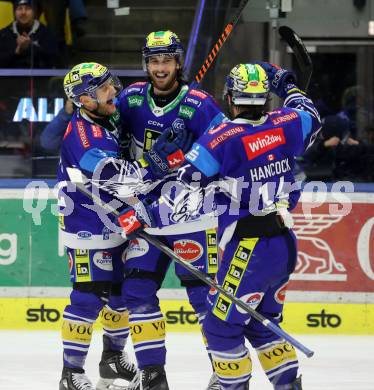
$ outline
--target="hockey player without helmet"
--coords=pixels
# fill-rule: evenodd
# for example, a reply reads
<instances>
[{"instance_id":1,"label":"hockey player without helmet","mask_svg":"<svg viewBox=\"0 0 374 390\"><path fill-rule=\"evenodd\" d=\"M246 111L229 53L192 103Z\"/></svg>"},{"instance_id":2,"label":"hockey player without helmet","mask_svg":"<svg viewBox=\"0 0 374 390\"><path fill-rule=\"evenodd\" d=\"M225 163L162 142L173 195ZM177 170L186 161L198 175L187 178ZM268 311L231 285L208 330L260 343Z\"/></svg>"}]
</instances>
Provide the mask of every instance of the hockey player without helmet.
<instances>
[{"instance_id":1,"label":"hockey player without helmet","mask_svg":"<svg viewBox=\"0 0 374 390\"><path fill-rule=\"evenodd\" d=\"M73 67L66 75L64 79L64 90L67 97L75 103L78 107L82 106L79 99L81 95L86 95L97 101L98 101L96 93L97 89L106 83L110 83L116 89L116 96L122 91L123 87L119 79L111 74L108 68L100 64L93 62L81 63Z\"/></svg>"},{"instance_id":2,"label":"hockey player without helmet","mask_svg":"<svg viewBox=\"0 0 374 390\"><path fill-rule=\"evenodd\" d=\"M167 55L174 56L177 62L182 66L183 64L183 60L184 50L179 38L176 34L169 30L163 31L151 32L145 39L145 43L142 49L143 65L144 72L147 71L146 67L149 57L157 55Z\"/></svg>"},{"instance_id":3,"label":"hockey player without helmet","mask_svg":"<svg viewBox=\"0 0 374 390\"><path fill-rule=\"evenodd\" d=\"M268 77L264 69L259 64L238 64L233 68L228 76L227 75L224 91L224 99L229 94L232 98L232 103L235 105L256 105L260 106L265 104L269 95L269 86Z\"/></svg>"}]
</instances>

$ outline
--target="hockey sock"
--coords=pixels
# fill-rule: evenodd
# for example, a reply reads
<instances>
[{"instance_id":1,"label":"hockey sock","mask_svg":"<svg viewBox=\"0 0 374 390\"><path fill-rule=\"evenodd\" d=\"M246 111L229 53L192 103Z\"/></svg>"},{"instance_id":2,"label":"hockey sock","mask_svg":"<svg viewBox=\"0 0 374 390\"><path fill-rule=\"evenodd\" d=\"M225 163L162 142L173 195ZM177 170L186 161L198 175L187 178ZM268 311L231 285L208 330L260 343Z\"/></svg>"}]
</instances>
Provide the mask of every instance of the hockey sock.
<instances>
[{"instance_id":1,"label":"hockey sock","mask_svg":"<svg viewBox=\"0 0 374 390\"><path fill-rule=\"evenodd\" d=\"M64 366L72 368L83 368L92 337L93 325L94 320L72 315L65 310L63 317L64 317L62 324L62 334L64 353Z\"/></svg>"},{"instance_id":2,"label":"hockey sock","mask_svg":"<svg viewBox=\"0 0 374 390\"><path fill-rule=\"evenodd\" d=\"M218 377L222 389L247 389L249 380L251 377L252 367L252 363L249 355L249 351L243 345L229 351L211 351L214 369Z\"/></svg>"},{"instance_id":3,"label":"hockey sock","mask_svg":"<svg viewBox=\"0 0 374 390\"><path fill-rule=\"evenodd\" d=\"M141 369L146 366L153 365L165 365L166 348L165 347L165 321L162 313L159 311L151 311L144 313L130 313L130 328L132 340L139 368Z\"/></svg>"},{"instance_id":4,"label":"hockey sock","mask_svg":"<svg viewBox=\"0 0 374 390\"><path fill-rule=\"evenodd\" d=\"M64 367L73 368L78 368L83 369L85 361L91 341L93 328L93 324L96 320L98 315L104 304L102 300L95 293L73 290L70 296L71 304L66 306L63 314L62 331L62 337L64 353L63 352Z\"/></svg>"},{"instance_id":5,"label":"hockey sock","mask_svg":"<svg viewBox=\"0 0 374 390\"><path fill-rule=\"evenodd\" d=\"M299 365L294 347L289 343L282 340L279 340L266 344L256 348L260 362L268 378L273 385L275 389L279 390L288 389L287 384L290 384L295 381Z\"/></svg>"},{"instance_id":6,"label":"hockey sock","mask_svg":"<svg viewBox=\"0 0 374 390\"><path fill-rule=\"evenodd\" d=\"M100 320L103 326L104 336L104 350L117 351L122 352L125 346L129 333L129 319L128 312L125 307L114 310L107 304L102 310L100 314Z\"/></svg>"}]
</instances>

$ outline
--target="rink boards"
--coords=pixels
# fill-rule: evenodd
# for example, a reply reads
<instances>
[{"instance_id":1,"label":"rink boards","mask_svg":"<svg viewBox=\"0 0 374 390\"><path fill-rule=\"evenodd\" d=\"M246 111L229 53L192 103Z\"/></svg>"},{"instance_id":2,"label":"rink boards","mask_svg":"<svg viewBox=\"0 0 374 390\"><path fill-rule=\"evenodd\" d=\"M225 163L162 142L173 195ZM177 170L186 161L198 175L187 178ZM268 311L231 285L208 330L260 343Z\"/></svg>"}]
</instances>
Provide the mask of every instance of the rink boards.
<instances>
[{"instance_id":1,"label":"rink boards","mask_svg":"<svg viewBox=\"0 0 374 390\"><path fill-rule=\"evenodd\" d=\"M350 304L289 302L285 306L283 328L289 332L303 334L329 334L374 335L374 304ZM5 330L60 330L63 310L68 301L66 298L1 298L0 303L0 329ZM167 331L190 332L199 330L198 322L191 307L186 300L161 300L161 306L166 321ZM95 328L101 328L99 322Z\"/></svg>"},{"instance_id":2,"label":"rink boards","mask_svg":"<svg viewBox=\"0 0 374 390\"><path fill-rule=\"evenodd\" d=\"M295 224L294 229L298 239L298 262L287 289L287 300L284 325L287 330L297 333L342 334L374 334L374 199L373 184L363 191L346 194L332 191L304 192L300 202L294 213ZM0 329L58 329L62 311L69 293L68 267L63 247L59 241L55 208L55 196L48 187L39 190L38 202L34 201L35 191L20 189L0 189L0 212L3 217L0 221ZM170 270L164 283L160 295L169 331L193 331L198 329L195 318L190 307L186 302L186 296L172 270Z\"/></svg>"}]
</instances>

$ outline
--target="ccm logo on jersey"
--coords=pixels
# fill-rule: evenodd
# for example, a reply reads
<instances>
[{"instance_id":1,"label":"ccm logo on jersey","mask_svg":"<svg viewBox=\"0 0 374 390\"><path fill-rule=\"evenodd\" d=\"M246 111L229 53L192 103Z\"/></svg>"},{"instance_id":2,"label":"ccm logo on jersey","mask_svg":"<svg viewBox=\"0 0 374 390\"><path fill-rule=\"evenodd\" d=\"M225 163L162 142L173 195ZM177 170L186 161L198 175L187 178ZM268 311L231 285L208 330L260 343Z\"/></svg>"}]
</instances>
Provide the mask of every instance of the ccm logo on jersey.
<instances>
[{"instance_id":1,"label":"ccm logo on jersey","mask_svg":"<svg viewBox=\"0 0 374 390\"><path fill-rule=\"evenodd\" d=\"M276 129L260 132L254 135L250 135L242 138L242 142L243 142L248 159L251 160L262 154L279 146L286 143L285 137L283 132L283 128L276 128Z\"/></svg>"}]
</instances>

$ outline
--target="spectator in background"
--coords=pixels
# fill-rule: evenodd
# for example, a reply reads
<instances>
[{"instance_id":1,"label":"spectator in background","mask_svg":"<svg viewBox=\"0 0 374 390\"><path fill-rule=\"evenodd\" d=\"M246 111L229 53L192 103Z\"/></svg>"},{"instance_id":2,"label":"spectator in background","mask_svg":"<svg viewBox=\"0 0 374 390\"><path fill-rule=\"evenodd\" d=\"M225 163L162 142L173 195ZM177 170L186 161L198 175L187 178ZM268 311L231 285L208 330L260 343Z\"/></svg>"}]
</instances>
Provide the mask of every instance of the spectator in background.
<instances>
[{"instance_id":1,"label":"spectator in background","mask_svg":"<svg viewBox=\"0 0 374 390\"><path fill-rule=\"evenodd\" d=\"M329 115L324 118L322 122L323 123L322 130L314 144L304 153L302 166L307 177L307 180L323 180L328 181L341 180L364 181L370 181L370 174L372 167L367 162L373 154L373 149L369 145L352 138L350 131L350 122L338 115Z\"/></svg>"},{"instance_id":2,"label":"spectator in background","mask_svg":"<svg viewBox=\"0 0 374 390\"><path fill-rule=\"evenodd\" d=\"M50 68L56 66L57 52L57 44L50 30L45 26L35 19L35 10L31 0L15 0L14 7L15 20L9 25L0 31L0 67L7 68Z\"/></svg>"}]
</instances>

